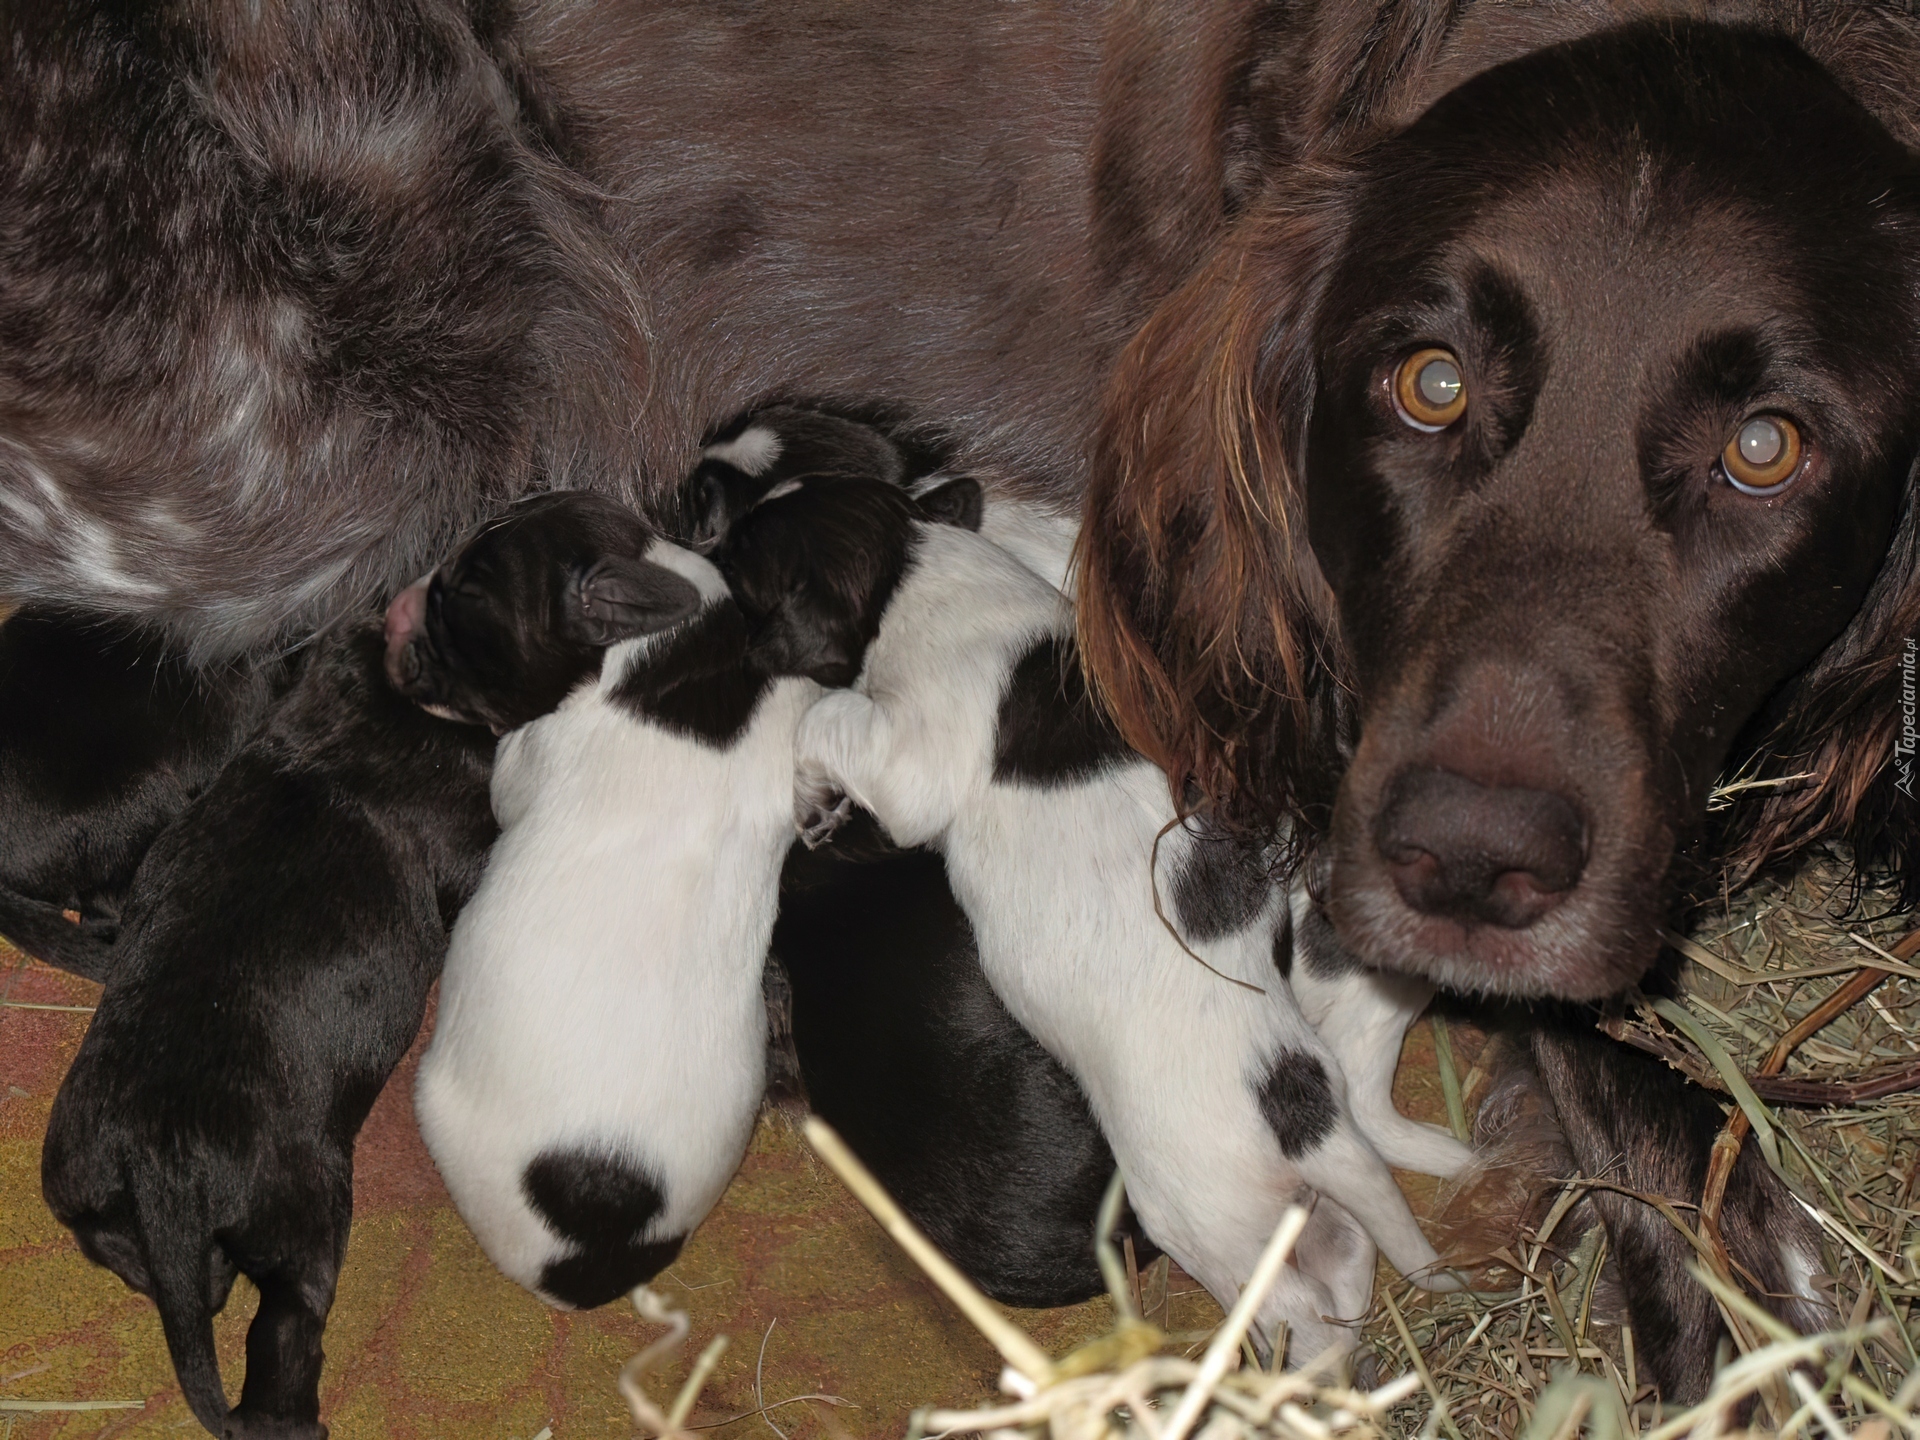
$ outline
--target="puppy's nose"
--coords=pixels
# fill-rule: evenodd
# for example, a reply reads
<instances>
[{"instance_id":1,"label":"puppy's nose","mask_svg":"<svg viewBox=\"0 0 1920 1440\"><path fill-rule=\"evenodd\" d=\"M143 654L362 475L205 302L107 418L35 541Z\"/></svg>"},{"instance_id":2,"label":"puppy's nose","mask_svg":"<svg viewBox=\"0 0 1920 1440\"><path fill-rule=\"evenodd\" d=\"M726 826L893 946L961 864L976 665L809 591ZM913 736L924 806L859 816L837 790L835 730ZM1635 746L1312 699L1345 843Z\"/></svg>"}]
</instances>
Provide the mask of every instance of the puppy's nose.
<instances>
[{"instance_id":1,"label":"puppy's nose","mask_svg":"<svg viewBox=\"0 0 1920 1440\"><path fill-rule=\"evenodd\" d=\"M1374 828L1375 843L1404 901L1417 911L1514 929L1525 928L1558 905L1578 882L1585 862L1584 824L1579 810L1562 795L1543 790L1487 786L1448 770L1417 766L1403 771L1391 782Z\"/></svg>"},{"instance_id":2,"label":"puppy's nose","mask_svg":"<svg viewBox=\"0 0 1920 1440\"><path fill-rule=\"evenodd\" d=\"M419 663L412 645L424 622L429 579L423 578L400 592L390 604L385 617L384 632L386 651L385 667L389 680L395 687L403 690L418 677Z\"/></svg>"}]
</instances>

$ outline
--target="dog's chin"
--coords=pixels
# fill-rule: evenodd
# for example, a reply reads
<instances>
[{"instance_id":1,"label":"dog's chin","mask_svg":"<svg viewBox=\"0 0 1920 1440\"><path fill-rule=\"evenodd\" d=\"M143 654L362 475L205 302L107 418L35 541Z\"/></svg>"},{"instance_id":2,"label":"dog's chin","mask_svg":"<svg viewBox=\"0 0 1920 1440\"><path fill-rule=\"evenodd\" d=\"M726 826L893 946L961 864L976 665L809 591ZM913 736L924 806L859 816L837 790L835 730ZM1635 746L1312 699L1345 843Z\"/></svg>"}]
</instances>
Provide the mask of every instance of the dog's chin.
<instances>
[{"instance_id":1,"label":"dog's chin","mask_svg":"<svg viewBox=\"0 0 1920 1440\"><path fill-rule=\"evenodd\" d=\"M1456 992L1520 999L1598 1000L1616 994L1639 979L1652 964L1659 950L1655 903L1633 904L1582 885L1552 910L1522 929L1419 912L1405 902L1388 876L1334 858L1326 910L1347 950L1374 968L1420 976Z\"/></svg>"}]
</instances>

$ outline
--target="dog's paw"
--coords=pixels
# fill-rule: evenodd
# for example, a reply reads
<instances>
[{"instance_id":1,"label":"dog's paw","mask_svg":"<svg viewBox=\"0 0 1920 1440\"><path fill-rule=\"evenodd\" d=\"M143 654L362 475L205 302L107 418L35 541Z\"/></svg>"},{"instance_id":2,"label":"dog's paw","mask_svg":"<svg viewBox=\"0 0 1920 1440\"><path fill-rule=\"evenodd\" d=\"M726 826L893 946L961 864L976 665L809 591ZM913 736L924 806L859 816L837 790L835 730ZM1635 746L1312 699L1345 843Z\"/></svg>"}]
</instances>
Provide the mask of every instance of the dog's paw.
<instances>
[{"instance_id":1,"label":"dog's paw","mask_svg":"<svg viewBox=\"0 0 1920 1440\"><path fill-rule=\"evenodd\" d=\"M796 785L795 804L795 825L798 836L808 849L815 849L831 840L833 834L849 821L854 811L852 798L827 783L801 784Z\"/></svg>"},{"instance_id":2,"label":"dog's paw","mask_svg":"<svg viewBox=\"0 0 1920 1440\"><path fill-rule=\"evenodd\" d=\"M267 1415L243 1405L232 1410L221 1432L223 1440L328 1440L329 1427L316 1421Z\"/></svg>"}]
</instances>

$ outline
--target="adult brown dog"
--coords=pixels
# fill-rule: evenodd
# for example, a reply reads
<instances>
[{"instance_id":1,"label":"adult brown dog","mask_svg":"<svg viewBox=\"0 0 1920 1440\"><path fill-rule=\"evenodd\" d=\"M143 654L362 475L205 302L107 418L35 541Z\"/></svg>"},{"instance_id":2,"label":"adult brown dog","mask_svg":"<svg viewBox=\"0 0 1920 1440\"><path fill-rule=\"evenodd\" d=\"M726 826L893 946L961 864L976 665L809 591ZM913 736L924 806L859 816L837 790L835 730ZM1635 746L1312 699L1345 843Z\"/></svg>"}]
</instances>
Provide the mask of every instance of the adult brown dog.
<instances>
[{"instance_id":1,"label":"adult brown dog","mask_svg":"<svg viewBox=\"0 0 1920 1440\"><path fill-rule=\"evenodd\" d=\"M1840 833L1908 866L1896 810L1900 638L1920 632L1912 509L1913 151L1920 42L1904 6L1819 0L1689 5L1573 0L1547 7L1354 0L954 7L322 0L0 0L0 566L7 595L154 619L203 655L287 639L421 571L478 515L540 483L659 495L719 419L777 395L875 403L952 440L965 464L1067 500L1094 486L1087 569L1088 656L1134 741L1247 820L1294 815L1326 861L1332 918L1360 958L1507 992L1592 997L1639 972L1715 768L1756 748L1820 781L1760 802L1726 845L1746 864ZM1612 1059L1577 1064L1544 1056L1586 1167L1622 1151L1671 1158L1706 1116L1635 1132ZM1791 421L1807 471L1757 498L1713 480L1715 457L1756 417ZM1430 432L1406 426L1378 385L1416 347L1448 352L1465 415ZM1713 1313L1657 1282L1648 1303L1673 1337L1653 1366L1671 1396L1698 1390ZM1742 1171L1732 1207L1764 1235L1774 1191ZM1650 1180L1685 1194L1691 1163L1660 1162Z\"/></svg>"}]
</instances>

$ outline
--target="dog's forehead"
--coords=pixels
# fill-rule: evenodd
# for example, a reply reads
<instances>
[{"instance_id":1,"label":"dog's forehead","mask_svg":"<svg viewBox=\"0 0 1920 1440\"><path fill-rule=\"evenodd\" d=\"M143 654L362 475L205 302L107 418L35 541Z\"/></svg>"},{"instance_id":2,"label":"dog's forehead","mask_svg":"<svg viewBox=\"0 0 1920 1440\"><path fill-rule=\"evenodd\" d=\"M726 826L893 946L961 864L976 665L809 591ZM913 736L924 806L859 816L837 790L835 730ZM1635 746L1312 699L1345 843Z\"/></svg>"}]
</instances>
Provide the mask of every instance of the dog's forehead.
<instances>
[{"instance_id":1,"label":"dog's forehead","mask_svg":"<svg viewBox=\"0 0 1920 1440\"><path fill-rule=\"evenodd\" d=\"M1372 149L1358 212L1362 229L1391 224L1446 231L1499 208L1507 197L1539 196L1584 180L1602 212L1651 222L1664 210L1718 204L1766 214L1777 226L1818 230L1853 216L1864 226L1891 191L1914 186L1915 160L1813 60L1784 37L1714 23L1632 25L1543 49L1485 70L1440 97L1416 119Z\"/></svg>"},{"instance_id":2,"label":"dog's forehead","mask_svg":"<svg viewBox=\"0 0 1920 1440\"><path fill-rule=\"evenodd\" d=\"M1644 125L1594 102L1571 117L1544 103L1540 129L1523 147L1500 149L1513 117L1468 109L1415 124L1356 201L1344 257L1319 329L1336 348L1397 327L1448 341L1447 328L1479 321L1490 294L1538 328L1561 375L1591 359L1621 383L1657 380L1704 337L1746 333L1777 357L1830 370L1837 382L1900 368L1911 349L1920 169L1864 112L1831 95L1823 113L1829 143L1780 146L1771 130L1729 124L1704 137L1672 121ZM1463 151L1481 153L1470 174L1462 162Z\"/></svg>"},{"instance_id":3,"label":"dog's forehead","mask_svg":"<svg viewBox=\"0 0 1920 1440\"><path fill-rule=\"evenodd\" d=\"M643 524L615 503L594 495L570 493L522 502L483 524L459 550L448 567L449 578L493 576L503 581L528 573L565 572L611 553L639 553L647 536Z\"/></svg>"}]
</instances>

